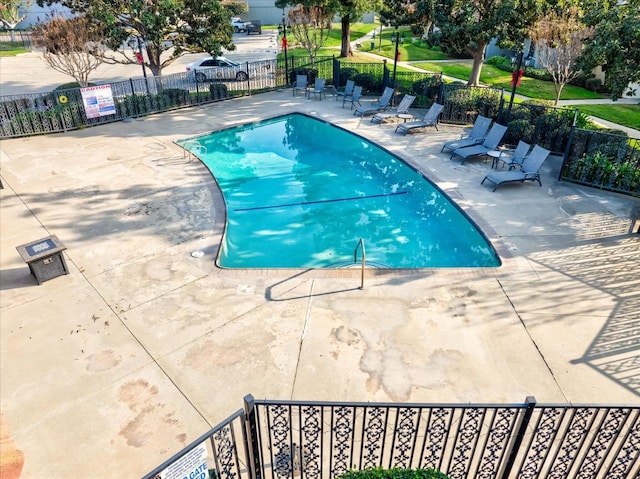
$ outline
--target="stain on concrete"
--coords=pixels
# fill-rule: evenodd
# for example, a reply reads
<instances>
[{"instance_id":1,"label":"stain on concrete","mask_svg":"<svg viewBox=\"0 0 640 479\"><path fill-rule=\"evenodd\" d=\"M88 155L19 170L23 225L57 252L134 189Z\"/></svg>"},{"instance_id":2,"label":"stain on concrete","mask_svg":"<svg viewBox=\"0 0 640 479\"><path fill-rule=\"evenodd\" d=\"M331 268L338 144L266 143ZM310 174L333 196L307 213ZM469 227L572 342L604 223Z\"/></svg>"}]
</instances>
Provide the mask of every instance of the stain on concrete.
<instances>
[{"instance_id":1,"label":"stain on concrete","mask_svg":"<svg viewBox=\"0 0 640 479\"><path fill-rule=\"evenodd\" d=\"M361 338L357 332L345 326L340 326L332 331L331 335L338 341L349 346L353 346L360 342Z\"/></svg>"},{"instance_id":2,"label":"stain on concrete","mask_svg":"<svg viewBox=\"0 0 640 479\"><path fill-rule=\"evenodd\" d=\"M234 335L230 332L225 335L228 341L223 338L219 340L209 339L189 349L182 363L183 365L201 371L210 371L212 367L219 369L227 368L232 369L240 369L248 364L254 367L273 363L273 356L270 348L272 343L278 340L277 336L269 331L253 329L249 331L245 330L237 330Z\"/></svg>"},{"instance_id":3,"label":"stain on concrete","mask_svg":"<svg viewBox=\"0 0 640 479\"><path fill-rule=\"evenodd\" d=\"M122 357L111 349L92 354L85 359L87 372L103 372L111 369L117 366L122 361Z\"/></svg>"},{"instance_id":4,"label":"stain on concrete","mask_svg":"<svg viewBox=\"0 0 640 479\"><path fill-rule=\"evenodd\" d=\"M130 381L120 387L118 394L118 399L126 404L131 411L135 413L134 417L121 427L119 435L126 440L127 445L138 448L147 447L158 434L158 424L163 424L171 428L181 428L181 423L174 411L166 411L166 405L158 400L158 388L150 384L145 379L139 379L134 381ZM174 435L183 445L186 441L186 436L183 432Z\"/></svg>"}]
</instances>

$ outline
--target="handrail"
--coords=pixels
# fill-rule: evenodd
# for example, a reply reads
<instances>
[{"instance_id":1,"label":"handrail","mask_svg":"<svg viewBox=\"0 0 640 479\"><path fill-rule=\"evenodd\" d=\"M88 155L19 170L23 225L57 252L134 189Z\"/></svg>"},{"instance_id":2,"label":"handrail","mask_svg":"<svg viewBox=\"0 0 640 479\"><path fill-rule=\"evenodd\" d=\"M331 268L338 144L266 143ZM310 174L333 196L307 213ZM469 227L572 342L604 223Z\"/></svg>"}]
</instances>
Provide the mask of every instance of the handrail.
<instances>
[{"instance_id":1,"label":"handrail","mask_svg":"<svg viewBox=\"0 0 640 479\"><path fill-rule=\"evenodd\" d=\"M354 251L354 265L357 261L357 252L360 246L362 247L362 251L361 272L361 284L360 289L364 289L365 268L366 260L366 253L364 240L361 237Z\"/></svg>"},{"instance_id":2,"label":"handrail","mask_svg":"<svg viewBox=\"0 0 640 479\"><path fill-rule=\"evenodd\" d=\"M207 148L196 140L188 140L182 144L183 152L183 160L188 156L189 162L191 162L194 155L199 154L197 153L207 155Z\"/></svg>"}]
</instances>

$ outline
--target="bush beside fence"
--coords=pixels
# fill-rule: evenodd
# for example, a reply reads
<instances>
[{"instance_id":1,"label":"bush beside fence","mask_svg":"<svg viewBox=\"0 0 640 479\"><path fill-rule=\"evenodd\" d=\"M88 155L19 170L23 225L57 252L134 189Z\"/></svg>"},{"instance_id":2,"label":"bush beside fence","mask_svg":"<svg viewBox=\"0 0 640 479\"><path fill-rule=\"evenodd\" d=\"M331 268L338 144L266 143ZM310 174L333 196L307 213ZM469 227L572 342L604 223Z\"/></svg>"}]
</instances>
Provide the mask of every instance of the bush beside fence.
<instances>
[{"instance_id":1,"label":"bush beside fence","mask_svg":"<svg viewBox=\"0 0 640 479\"><path fill-rule=\"evenodd\" d=\"M619 135L580 129L575 129L561 172L560 179L611 191L629 194L633 196L640 196L640 141Z\"/></svg>"}]
</instances>

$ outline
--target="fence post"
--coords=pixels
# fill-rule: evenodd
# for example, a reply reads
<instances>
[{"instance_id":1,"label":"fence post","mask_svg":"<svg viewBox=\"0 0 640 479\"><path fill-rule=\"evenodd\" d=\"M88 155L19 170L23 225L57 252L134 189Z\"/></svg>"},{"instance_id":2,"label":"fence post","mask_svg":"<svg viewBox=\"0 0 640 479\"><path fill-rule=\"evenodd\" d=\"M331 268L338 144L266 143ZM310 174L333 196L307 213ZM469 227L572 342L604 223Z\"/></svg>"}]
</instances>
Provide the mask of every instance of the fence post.
<instances>
[{"instance_id":1,"label":"fence post","mask_svg":"<svg viewBox=\"0 0 640 479\"><path fill-rule=\"evenodd\" d=\"M248 96L251 96L251 77L249 74L249 61L245 62L247 75L247 86Z\"/></svg>"},{"instance_id":2,"label":"fence post","mask_svg":"<svg viewBox=\"0 0 640 479\"><path fill-rule=\"evenodd\" d=\"M562 181L562 176L564 169L569 157L569 155L573 141L578 115L578 108L576 108L574 112L574 117L565 149L563 153L563 159L561 167L559 173L558 177L558 181Z\"/></svg>"},{"instance_id":3,"label":"fence post","mask_svg":"<svg viewBox=\"0 0 640 479\"><path fill-rule=\"evenodd\" d=\"M517 431L516 436L511 445L507 461L501 475L501 479L507 479L512 469L519 451L532 415L536 405L536 399L532 395L525 398L526 409Z\"/></svg>"},{"instance_id":4,"label":"fence post","mask_svg":"<svg viewBox=\"0 0 640 479\"><path fill-rule=\"evenodd\" d=\"M502 88L500 100L498 110L497 118L497 122L503 125L505 124L502 122L504 113L504 88Z\"/></svg>"},{"instance_id":5,"label":"fence post","mask_svg":"<svg viewBox=\"0 0 640 479\"><path fill-rule=\"evenodd\" d=\"M442 104L444 104L444 83L442 75L440 77L440 82L438 88L438 90L437 103Z\"/></svg>"},{"instance_id":6,"label":"fence post","mask_svg":"<svg viewBox=\"0 0 640 479\"><path fill-rule=\"evenodd\" d=\"M256 420L254 398L250 393L243 398L244 404L244 422L248 444L245 445L249 452L249 462L248 467L251 479L260 479L262 470L260 458L260 451L258 441L257 423Z\"/></svg>"},{"instance_id":7,"label":"fence post","mask_svg":"<svg viewBox=\"0 0 640 479\"><path fill-rule=\"evenodd\" d=\"M335 57L335 55L332 55L333 64L332 73L332 81L335 88L338 89L340 86L340 63Z\"/></svg>"}]
</instances>

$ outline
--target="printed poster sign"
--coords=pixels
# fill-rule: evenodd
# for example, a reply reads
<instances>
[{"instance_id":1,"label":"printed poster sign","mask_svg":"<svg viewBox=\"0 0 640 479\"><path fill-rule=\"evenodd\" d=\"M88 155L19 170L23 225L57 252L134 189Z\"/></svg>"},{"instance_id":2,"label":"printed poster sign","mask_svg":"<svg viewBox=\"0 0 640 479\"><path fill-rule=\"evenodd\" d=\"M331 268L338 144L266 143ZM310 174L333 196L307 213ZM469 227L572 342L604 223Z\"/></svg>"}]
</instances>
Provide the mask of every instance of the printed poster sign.
<instances>
[{"instance_id":1,"label":"printed poster sign","mask_svg":"<svg viewBox=\"0 0 640 479\"><path fill-rule=\"evenodd\" d=\"M201 443L193 449L157 474L151 479L208 479L209 476L207 466L207 452L205 444Z\"/></svg>"},{"instance_id":2,"label":"printed poster sign","mask_svg":"<svg viewBox=\"0 0 640 479\"><path fill-rule=\"evenodd\" d=\"M109 84L103 85L81 88L81 93L87 118L95 118L116 113L115 103L114 102L111 87Z\"/></svg>"}]
</instances>

